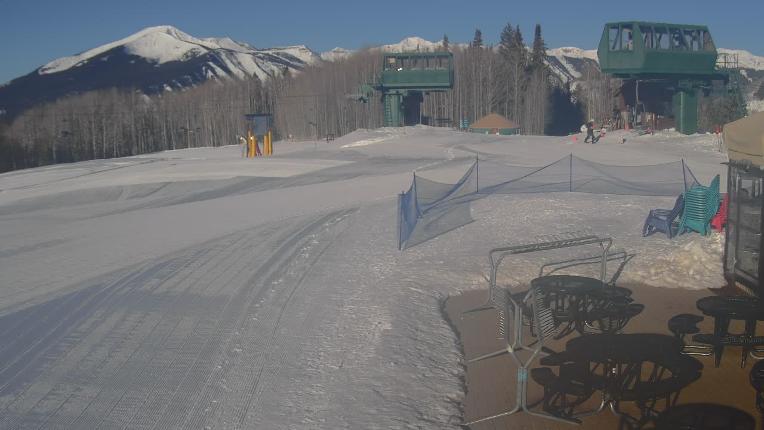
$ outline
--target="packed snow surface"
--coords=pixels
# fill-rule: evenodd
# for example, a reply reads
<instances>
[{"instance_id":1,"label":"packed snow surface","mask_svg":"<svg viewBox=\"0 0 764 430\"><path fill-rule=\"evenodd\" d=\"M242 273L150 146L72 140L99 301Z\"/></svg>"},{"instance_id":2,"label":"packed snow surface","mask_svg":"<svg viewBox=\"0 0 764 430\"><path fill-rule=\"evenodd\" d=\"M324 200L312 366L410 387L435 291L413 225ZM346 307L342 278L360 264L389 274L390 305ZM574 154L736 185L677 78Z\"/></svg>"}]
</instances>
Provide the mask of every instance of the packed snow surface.
<instances>
[{"instance_id":1,"label":"packed snow surface","mask_svg":"<svg viewBox=\"0 0 764 430\"><path fill-rule=\"evenodd\" d=\"M441 315L441 301L447 295L486 286L489 248L532 241L539 235L583 229L614 238L614 246L629 254L618 282L637 281L668 288L712 288L722 284L719 235L684 234L671 241L661 234L641 238L642 221L650 208L671 207L674 198L570 193L495 195L472 202L472 223L402 252L397 250L396 195L410 185L413 173L444 182L455 182L475 158L538 167L573 152L578 157L615 165L653 164L684 159L702 183L723 172L725 158L710 135L682 136L671 132L648 137L612 132L596 145L573 143L569 137L490 136L423 127L358 131L331 142L276 143L274 157L245 160L236 146L171 151L134 157L51 166L0 174L0 428L199 428L318 429L460 428L463 371L456 337ZM547 257L528 254L522 259L507 260L500 275L503 283L527 284Z\"/></svg>"}]
</instances>

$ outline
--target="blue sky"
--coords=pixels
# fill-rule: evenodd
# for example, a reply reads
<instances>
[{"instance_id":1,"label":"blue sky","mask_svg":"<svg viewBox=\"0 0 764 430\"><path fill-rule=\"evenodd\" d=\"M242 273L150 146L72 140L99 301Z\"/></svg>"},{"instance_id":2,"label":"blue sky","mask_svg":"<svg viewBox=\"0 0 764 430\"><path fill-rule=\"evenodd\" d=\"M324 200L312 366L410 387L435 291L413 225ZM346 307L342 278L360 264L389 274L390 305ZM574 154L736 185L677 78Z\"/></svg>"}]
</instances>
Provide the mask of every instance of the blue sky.
<instances>
[{"instance_id":1,"label":"blue sky","mask_svg":"<svg viewBox=\"0 0 764 430\"><path fill-rule=\"evenodd\" d=\"M436 41L446 33L452 41L469 41L476 28L480 28L487 43L495 43L505 23L519 24L527 40L531 38L534 24L540 22L548 47L570 46L596 48L604 22L618 20L645 20L709 25L717 46L748 50L757 55L764 55L764 0L722 1L641 0L636 2L606 0L582 1L467 1L389 0L374 2L359 0L214 1L178 0L133 0L129 1L89 0L0 0L0 83L30 72L55 58L74 54L129 35L147 26L172 25L196 37L228 36L261 47L303 43L316 51L323 51L339 46L355 49L363 46L397 42L405 36L416 35Z\"/></svg>"}]
</instances>

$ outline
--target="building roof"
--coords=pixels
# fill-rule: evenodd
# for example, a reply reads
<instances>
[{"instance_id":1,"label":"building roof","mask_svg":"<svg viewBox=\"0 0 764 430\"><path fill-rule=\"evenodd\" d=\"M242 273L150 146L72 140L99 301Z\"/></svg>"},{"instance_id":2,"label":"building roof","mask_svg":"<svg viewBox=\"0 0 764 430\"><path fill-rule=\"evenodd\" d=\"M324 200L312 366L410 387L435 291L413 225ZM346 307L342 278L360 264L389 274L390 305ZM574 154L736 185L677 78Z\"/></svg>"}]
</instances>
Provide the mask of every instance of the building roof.
<instances>
[{"instance_id":1,"label":"building roof","mask_svg":"<svg viewBox=\"0 0 764 430\"><path fill-rule=\"evenodd\" d=\"M519 128L519 126L506 118L500 115L495 113L491 113L476 121L470 125L470 128L477 129L514 129Z\"/></svg>"}]
</instances>

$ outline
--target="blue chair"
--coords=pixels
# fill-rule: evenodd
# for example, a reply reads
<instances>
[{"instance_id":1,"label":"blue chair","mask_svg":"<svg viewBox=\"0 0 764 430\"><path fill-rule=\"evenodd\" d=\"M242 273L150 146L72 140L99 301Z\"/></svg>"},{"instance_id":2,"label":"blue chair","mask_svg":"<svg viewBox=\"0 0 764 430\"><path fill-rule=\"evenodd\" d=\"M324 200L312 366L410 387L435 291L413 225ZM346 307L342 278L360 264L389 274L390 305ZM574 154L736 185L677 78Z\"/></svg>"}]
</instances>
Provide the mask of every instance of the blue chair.
<instances>
[{"instance_id":1,"label":"blue chair","mask_svg":"<svg viewBox=\"0 0 764 430\"><path fill-rule=\"evenodd\" d=\"M644 224L642 233L643 237L651 234L656 231L660 231L666 233L668 238L672 238L675 234L673 226L674 221L682 212L684 208L684 199L683 195L677 196L677 198L673 209L654 209L650 211Z\"/></svg>"}]
</instances>

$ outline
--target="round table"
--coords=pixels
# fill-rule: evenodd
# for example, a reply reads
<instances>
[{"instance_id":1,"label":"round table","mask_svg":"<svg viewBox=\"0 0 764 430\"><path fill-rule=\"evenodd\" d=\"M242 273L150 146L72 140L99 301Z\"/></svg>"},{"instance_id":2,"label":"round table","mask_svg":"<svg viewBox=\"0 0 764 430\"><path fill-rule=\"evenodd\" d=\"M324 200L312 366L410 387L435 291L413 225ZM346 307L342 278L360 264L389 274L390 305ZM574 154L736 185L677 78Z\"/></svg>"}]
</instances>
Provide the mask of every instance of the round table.
<instances>
[{"instance_id":1,"label":"round table","mask_svg":"<svg viewBox=\"0 0 764 430\"><path fill-rule=\"evenodd\" d=\"M756 405L760 412L764 413L764 359L756 363L751 370L749 376L749 380L751 385L756 392Z\"/></svg>"},{"instance_id":2,"label":"round table","mask_svg":"<svg viewBox=\"0 0 764 430\"><path fill-rule=\"evenodd\" d=\"M715 358L715 366L719 367L725 344L724 339L728 339L730 345L734 343L735 338L742 339L746 338L751 339L755 336L756 322L764 319L764 306L757 298L740 296L729 297L715 296L709 296L699 299L696 303L697 308L704 314L714 319L714 330L712 341ZM730 335L729 326L731 320L745 320L745 330L743 334L738 336ZM741 367L745 366L747 356L753 346L748 343L744 343L741 361ZM708 335L697 335L693 338L704 338Z\"/></svg>"},{"instance_id":3,"label":"round table","mask_svg":"<svg viewBox=\"0 0 764 430\"><path fill-rule=\"evenodd\" d=\"M535 375L545 377L550 387L574 386L602 392L602 400L600 411L607 406L615 413L626 416L629 421L642 425L657 414L656 404L674 404L681 390L700 378L703 366L696 358L682 354L682 343L677 339L668 335L638 333L634 334L593 334L572 339L566 343L566 350L542 358L539 363L545 366L559 366L561 375L555 379L549 377L549 372L536 371ZM637 418L626 415L619 408L620 402L632 402L638 406L641 415ZM545 387L545 397L561 398L560 393L555 393ZM546 401L546 406L551 409L556 405Z\"/></svg>"}]
</instances>

